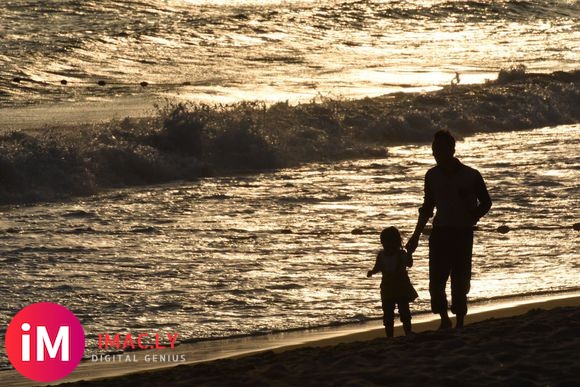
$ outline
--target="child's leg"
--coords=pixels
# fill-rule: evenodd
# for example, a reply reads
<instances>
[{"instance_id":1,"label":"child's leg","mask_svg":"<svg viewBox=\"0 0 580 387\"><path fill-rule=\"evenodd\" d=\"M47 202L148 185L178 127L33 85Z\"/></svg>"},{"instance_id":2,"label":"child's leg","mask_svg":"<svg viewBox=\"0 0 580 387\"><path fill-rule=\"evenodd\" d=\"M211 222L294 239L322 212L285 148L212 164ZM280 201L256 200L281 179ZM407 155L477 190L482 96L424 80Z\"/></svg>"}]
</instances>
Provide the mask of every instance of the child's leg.
<instances>
[{"instance_id":1,"label":"child's leg","mask_svg":"<svg viewBox=\"0 0 580 387\"><path fill-rule=\"evenodd\" d=\"M400 318L404 329L405 335L409 335L411 332L412 334L411 316L409 304L408 300L407 302L397 302L398 306Z\"/></svg>"},{"instance_id":2,"label":"child's leg","mask_svg":"<svg viewBox=\"0 0 580 387\"><path fill-rule=\"evenodd\" d=\"M396 303L390 300L382 299L382 307L384 315L383 316L383 322L385 327L386 337L394 337L394 311Z\"/></svg>"}]
</instances>

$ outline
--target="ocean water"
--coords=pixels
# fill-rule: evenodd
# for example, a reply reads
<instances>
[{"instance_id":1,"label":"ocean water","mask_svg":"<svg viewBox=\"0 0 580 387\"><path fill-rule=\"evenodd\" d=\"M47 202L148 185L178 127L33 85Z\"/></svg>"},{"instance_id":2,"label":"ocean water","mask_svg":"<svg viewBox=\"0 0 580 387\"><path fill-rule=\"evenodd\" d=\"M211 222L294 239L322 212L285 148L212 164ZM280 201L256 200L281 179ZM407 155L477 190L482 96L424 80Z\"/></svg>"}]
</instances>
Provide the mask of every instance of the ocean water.
<instances>
[{"instance_id":1,"label":"ocean water","mask_svg":"<svg viewBox=\"0 0 580 387\"><path fill-rule=\"evenodd\" d=\"M366 271L372 267L379 246L378 233L383 226L396 225L407 238L413 229L422 196L423 175L434 162L428 145L405 145L390 148L389 158L317 164L250 176L205 178L200 181L113 191L69 202L3 207L0 225L0 321L8 321L19 309L33 302L48 301L60 303L71 309L81 320L88 339L87 354L95 353L97 333L136 332L179 332L182 341L198 340L369 320L381 317L379 290L380 276L366 279ZM516 295L577 290L580 271L579 232L571 228L579 219L580 124L525 131L476 135L458 143L457 155L465 164L478 168L485 178L494 203L491 212L481 222L475 237L474 270L470 299L477 301ZM429 311L427 237L422 238L410 276L421 297L411 306L414 313ZM512 229L505 235L495 231L502 224Z\"/></svg>"},{"instance_id":2,"label":"ocean water","mask_svg":"<svg viewBox=\"0 0 580 387\"><path fill-rule=\"evenodd\" d=\"M40 301L58 302L70 308L82 321L88 340L88 354L94 353L98 333L178 331L183 342L370 320L381 317L378 287L381 278L365 278L379 246L378 233L383 226L394 225L410 236L422 197L422 176L433 163L429 146L411 144L389 147L389 158L316 164L256 175L207 178L196 181L109 191L95 196L63 202L0 207L0 320L7 321L22 307ZM154 101L164 97L198 101L227 102L246 100L308 100L317 96L364 97L399 91L432 90L447 84L460 72L460 83L477 83L495 77L499 69L522 64L532 71L576 70L580 59L580 6L578 1L339 1L260 1L128 0L124 2L67 0L9 0L0 2L0 108L79 101L113 101L120 96ZM495 205L476 233L471 300L476 301L515 295L577 290L580 273L579 233L571 228L580 219L578 182L580 166L580 124L525 131L475 135L458 144L458 156L467 164L478 168L486 179ZM415 313L429 310L426 236L421 242L410 275L421 297L413 306ZM513 230L505 234L496 233L497 226L506 224ZM0 356L0 368L8 367L7 359Z\"/></svg>"},{"instance_id":3,"label":"ocean water","mask_svg":"<svg viewBox=\"0 0 580 387\"><path fill-rule=\"evenodd\" d=\"M134 95L149 98L169 97L218 102L245 100L308 100L318 95L356 97L382 94L395 91L429 90L449 83L458 71L462 83L482 82L495 77L499 69L524 63L531 71L547 72L576 69L580 58L580 4L576 0L422 1L358 1L258 0L236 1L206 0L136 0L116 1L54 0L41 2L34 0L7 0L0 3L0 107L68 101L96 101ZM105 81L107 86L98 86L97 81Z\"/></svg>"}]
</instances>

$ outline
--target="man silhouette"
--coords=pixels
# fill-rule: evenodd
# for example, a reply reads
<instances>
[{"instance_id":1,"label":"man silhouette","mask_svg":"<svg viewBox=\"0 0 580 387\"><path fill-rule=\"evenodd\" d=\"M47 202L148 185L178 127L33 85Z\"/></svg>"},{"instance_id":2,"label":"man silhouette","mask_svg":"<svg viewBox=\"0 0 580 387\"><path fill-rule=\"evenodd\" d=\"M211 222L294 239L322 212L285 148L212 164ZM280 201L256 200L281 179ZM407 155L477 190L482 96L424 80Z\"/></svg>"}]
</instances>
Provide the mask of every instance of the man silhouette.
<instances>
[{"instance_id":1,"label":"man silhouette","mask_svg":"<svg viewBox=\"0 0 580 387\"><path fill-rule=\"evenodd\" d=\"M414 232L406 246L408 252L413 253L417 248L420 236L428 220L433 214L434 208L438 209L433 221L433 227L429 240L429 288L432 312L441 316L440 329L450 328L452 324L448 314L448 306L445 288L447 281L451 276L451 310L456 316L456 328L462 328L467 310L467 295L470 289L473 236L473 229L479 219L489 211L492 203L482 176L478 171L463 164L455 157L455 140L449 131L441 130L435 133L432 148L437 165L426 172L424 190L425 194L423 204L419 210L418 222Z\"/></svg>"}]
</instances>

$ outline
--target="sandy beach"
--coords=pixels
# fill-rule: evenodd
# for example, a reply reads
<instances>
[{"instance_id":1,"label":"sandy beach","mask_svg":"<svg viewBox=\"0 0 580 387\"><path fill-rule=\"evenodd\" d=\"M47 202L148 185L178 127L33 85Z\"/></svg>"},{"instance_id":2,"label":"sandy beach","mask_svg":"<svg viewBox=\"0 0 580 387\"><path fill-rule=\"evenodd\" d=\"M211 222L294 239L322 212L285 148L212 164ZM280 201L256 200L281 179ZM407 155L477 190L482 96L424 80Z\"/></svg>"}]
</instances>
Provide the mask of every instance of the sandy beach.
<instances>
[{"instance_id":1,"label":"sandy beach","mask_svg":"<svg viewBox=\"0 0 580 387\"><path fill-rule=\"evenodd\" d=\"M580 340L577 333L580 326L580 297L576 296L524 304L472 314L468 318L468 325L462 330L435 331L437 320L415 324L416 334L409 337L399 336L389 340L383 337L381 328L322 340L300 345L288 346L248 356L241 356L193 365L186 365L110 378L66 384L85 386L181 385L210 386L239 385L386 385L486 385L535 385L568 386L578 385L580 377L576 372L580 362L577 352Z\"/></svg>"}]
</instances>

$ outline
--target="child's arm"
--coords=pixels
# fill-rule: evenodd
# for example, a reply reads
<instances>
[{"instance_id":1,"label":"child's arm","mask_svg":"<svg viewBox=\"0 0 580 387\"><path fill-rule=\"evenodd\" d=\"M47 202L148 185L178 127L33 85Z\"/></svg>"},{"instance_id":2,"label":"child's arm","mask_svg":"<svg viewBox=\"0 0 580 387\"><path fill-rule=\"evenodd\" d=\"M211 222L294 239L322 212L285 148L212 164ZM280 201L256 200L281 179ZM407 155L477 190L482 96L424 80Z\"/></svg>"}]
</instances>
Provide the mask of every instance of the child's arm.
<instances>
[{"instance_id":1,"label":"child's arm","mask_svg":"<svg viewBox=\"0 0 580 387\"><path fill-rule=\"evenodd\" d=\"M403 253L406 259L405 260L405 265L410 268L413 266L413 258L412 253L408 252L403 250Z\"/></svg>"},{"instance_id":2,"label":"child's arm","mask_svg":"<svg viewBox=\"0 0 580 387\"><path fill-rule=\"evenodd\" d=\"M377 273L380 271L379 264L379 259L380 253L378 253L376 259L375 264L373 268L367 272L367 277L371 277L372 275Z\"/></svg>"}]
</instances>

